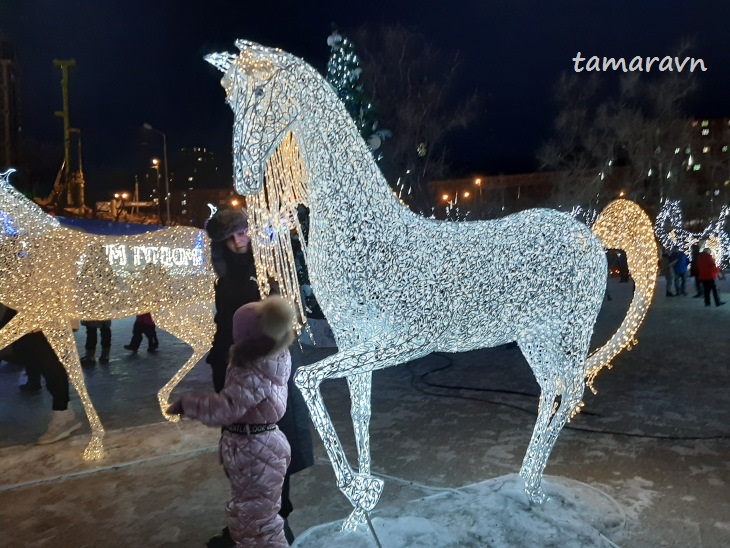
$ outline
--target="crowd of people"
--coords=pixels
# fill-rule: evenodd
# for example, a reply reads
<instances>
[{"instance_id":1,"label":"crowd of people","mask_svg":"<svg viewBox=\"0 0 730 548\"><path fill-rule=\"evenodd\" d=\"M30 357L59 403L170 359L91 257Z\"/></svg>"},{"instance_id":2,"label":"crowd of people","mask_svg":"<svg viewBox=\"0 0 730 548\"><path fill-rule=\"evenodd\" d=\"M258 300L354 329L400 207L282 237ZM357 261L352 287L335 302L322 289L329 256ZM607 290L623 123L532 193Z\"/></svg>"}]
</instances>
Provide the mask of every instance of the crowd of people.
<instances>
[{"instance_id":1,"label":"crowd of people","mask_svg":"<svg viewBox=\"0 0 730 548\"><path fill-rule=\"evenodd\" d=\"M716 306L721 306L726 303L720 300L715 280L722 277L723 273L716 263L710 248L699 244L693 246L691 259L682 251L676 248L669 250L665 250L662 254L660 264L660 270L666 281L665 295L669 297L682 296L688 296L687 289L687 280L689 276L694 279L695 293L692 298L704 298L705 306L711 306L711 296Z\"/></svg>"}]
</instances>

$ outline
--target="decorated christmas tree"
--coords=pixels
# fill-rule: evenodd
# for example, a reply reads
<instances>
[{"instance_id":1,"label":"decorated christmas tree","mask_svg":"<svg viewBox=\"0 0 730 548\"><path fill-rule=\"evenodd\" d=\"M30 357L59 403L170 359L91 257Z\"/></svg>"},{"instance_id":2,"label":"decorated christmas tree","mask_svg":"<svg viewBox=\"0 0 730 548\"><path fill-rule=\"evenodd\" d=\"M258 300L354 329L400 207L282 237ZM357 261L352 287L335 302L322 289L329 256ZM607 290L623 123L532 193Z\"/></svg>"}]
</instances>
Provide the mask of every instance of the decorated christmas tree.
<instances>
[{"instance_id":1,"label":"decorated christmas tree","mask_svg":"<svg viewBox=\"0 0 730 548\"><path fill-rule=\"evenodd\" d=\"M361 78L362 72L361 62L355 51L355 44L336 30L328 37L327 42L330 47L330 55L327 67L327 81L331 83L337 91L340 98L356 124L363 138L368 144L377 160L381 157L380 147L383 140L391 134L386 130L378 130L378 124L374 107L364 88Z\"/></svg>"}]
</instances>

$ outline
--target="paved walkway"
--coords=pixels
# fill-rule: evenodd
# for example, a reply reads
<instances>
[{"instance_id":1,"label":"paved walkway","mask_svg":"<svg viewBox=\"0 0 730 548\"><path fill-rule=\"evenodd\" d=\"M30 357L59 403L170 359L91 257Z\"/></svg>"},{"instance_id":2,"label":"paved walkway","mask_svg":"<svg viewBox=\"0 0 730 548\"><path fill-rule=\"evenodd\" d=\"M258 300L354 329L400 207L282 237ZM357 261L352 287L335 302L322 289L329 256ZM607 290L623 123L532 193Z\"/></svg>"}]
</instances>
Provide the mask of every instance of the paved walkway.
<instances>
[{"instance_id":1,"label":"paved walkway","mask_svg":"<svg viewBox=\"0 0 730 548\"><path fill-rule=\"evenodd\" d=\"M216 456L217 432L188 421L176 426L161 420L155 394L190 354L185 345L160 332L160 353L131 355L122 348L131 335L132 319L113 321L112 363L86 370L87 387L107 431L107 458L100 463L81 463L80 454L89 438L88 426L67 441L41 447L32 443L45 430L51 401L47 393L25 394L16 389L25 376L21 368L4 362L0 365L0 537L6 546L200 546L225 523L222 509L228 489ZM635 349L622 355L597 379L598 396L585 392L586 408L561 434L545 473L587 484L615 500L625 518L607 536L618 546L730 546L730 306L705 308L702 300L689 297L665 298L662 280ZM518 348L503 347L460 354L437 354L374 374L372 433L373 472L386 479L385 494L376 511L386 511L412 499L518 472L535 419L538 388ZM292 495L296 509L289 522L298 535L315 525L344 518L351 511L345 498L335 488L333 475L320 441L315 435L316 466L293 477ZM322 392L352 462L355 458L349 417L349 400L344 380L325 382ZM611 280L612 301L604 302L594 338L596 346L606 340L619 324L630 296L630 286ZM210 377L207 365L200 363L183 382L178 390L209 389ZM307 347L294 355L298 363L312 363L329 351ZM730 280L719 284L725 299L730 301ZM78 397L72 396L72 406L80 412Z\"/></svg>"}]
</instances>

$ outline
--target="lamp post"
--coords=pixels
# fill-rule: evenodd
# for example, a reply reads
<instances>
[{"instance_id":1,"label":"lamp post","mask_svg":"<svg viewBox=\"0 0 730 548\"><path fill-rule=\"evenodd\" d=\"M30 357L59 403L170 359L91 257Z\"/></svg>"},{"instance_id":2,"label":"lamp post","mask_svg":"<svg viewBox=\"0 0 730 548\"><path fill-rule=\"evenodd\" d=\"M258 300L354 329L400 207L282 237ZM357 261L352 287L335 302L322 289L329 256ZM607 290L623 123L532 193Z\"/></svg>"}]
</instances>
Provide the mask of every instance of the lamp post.
<instances>
[{"instance_id":1,"label":"lamp post","mask_svg":"<svg viewBox=\"0 0 730 548\"><path fill-rule=\"evenodd\" d=\"M156 172L156 187L157 201L158 219L161 224L162 222L161 208L160 197L160 165L159 167L160 161L156 158L152 158L152 167Z\"/></svg>"},{"instance_id":2,"label":"lamp post","mask_svg":"<svg viewBox=\"0 0 730 548\"><path fill-rule=\"evenodd\" d=\"M168 166L167 151L166 134L163 132L155 128L150 123L144 123L143 128L149 131L155 132L162 136L163 142L163 162L165 189L166 194L165 198L166 208L166 224L170 225L170 196L169 189Z\"/></svg>"}]
</instances>

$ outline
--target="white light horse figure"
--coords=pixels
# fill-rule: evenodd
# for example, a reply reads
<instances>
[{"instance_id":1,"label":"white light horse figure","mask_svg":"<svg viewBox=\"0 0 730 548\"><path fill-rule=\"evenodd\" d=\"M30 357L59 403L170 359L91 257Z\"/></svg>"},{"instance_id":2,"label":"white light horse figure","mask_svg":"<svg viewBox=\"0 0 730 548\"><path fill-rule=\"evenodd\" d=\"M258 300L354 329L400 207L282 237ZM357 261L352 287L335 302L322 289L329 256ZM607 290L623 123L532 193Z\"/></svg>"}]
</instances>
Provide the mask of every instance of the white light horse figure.
<instances>
[{"instance_id":1,"label":"white light horse figure","mask_svg":"<svg viewBox=\"0 0 730 548\"><path fill-rule=\"evenodd\" d=\"M338 486L355 508L343 527L354 529L378 502L384 483L371 475L368 435L372 371L399 364L436 352L456 352L517 342L541 387L538 417L520 472L531 501L540 502L546 498L539 484L549 455L562 427L581 402L586 377L590 378L623 348L630 345L650 303L656 277L657 249L650 220L636 204L622 200L612 203L597 220L594 229L609 247L626 249L637 286L631 313L609 344L587 360L589 341L605 291L607 268L603 243L588 227L565 214L550 210L528 210L499 220L455 223L425 219L401 204L388 185L335 91L314 69L296 56L245 41L236 41L241 54L215 53L205 58L226 74L221 81L234 114L233 148L235 188L241 194L273 193L271 184L286 185L283 181L264 181L264 165L289 133L293 134L306 167L306 195L300 198L310 207L310 235L305 257L313 289L337 340L339 353L297 371L296 378L333 466ZM318 388L325 379L347 377L352 401L351 411L359 458L357 472L350 467Z\"/></svg>"},{"instance_id":2,"label":"white light horse figure","mask_svg":"<svg viewBox=\"0 0 730 548\"><path fill-rule=\"evenodd\" d=\"M215 277L209 259L209 247L204 231L186 227L172 227L132 236L98 236L63 227L57 219L48 215L8 183L11 171L0 175L0 302L17 311L17 315L0 331L0 350L32 331L42 331L68 373L70 381L80 398L92 429L92 437L83 454L85 460L102 459L104 430L87 392L71 325L72 320L107 320L151 312L157 326L193 347L193 355L157 395L164 416L171 391L210 348L213 334L213 285Z\"/></svg>"}]
</instances>

